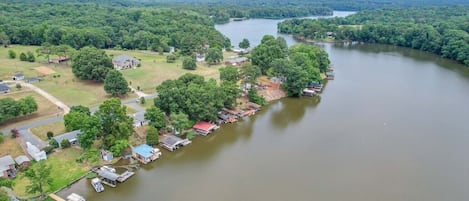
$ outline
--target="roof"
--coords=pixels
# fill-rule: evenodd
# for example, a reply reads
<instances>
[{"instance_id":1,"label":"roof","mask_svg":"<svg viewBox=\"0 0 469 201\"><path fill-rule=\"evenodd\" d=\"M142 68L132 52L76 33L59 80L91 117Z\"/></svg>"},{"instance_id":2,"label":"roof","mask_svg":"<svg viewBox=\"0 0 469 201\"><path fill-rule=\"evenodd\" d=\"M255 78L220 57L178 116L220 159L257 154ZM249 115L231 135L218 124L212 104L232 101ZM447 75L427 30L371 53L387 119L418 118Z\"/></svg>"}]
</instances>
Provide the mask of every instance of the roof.
<instances>
[{"instance_id":1,"label":"roof","mask_svg":"<svg viewBox=\"0 0 469 201\"><path fill-rule=\"evenodd\" d=\"M335 72L329 72L331 71L324 73L327 75L332 75L333 77L334 73Z\"/></svg>"},{"instance_id":2,"label":"roof","mask_svg":"<svg viewBox=\"0 0 469 201\"><path fill-rule=\"evenodd\" d=\"M109 171L107 170L101 169L97 171L99 176L100 176L109 180L116 181L120 175L117 174Z\"/></svg>"},{"instance_id":3,"label":"roof","mask_svg":"<svg viewBox=\"0 0 469 201\"><path fill-rule=\"evenodd\" d=\"M30 83L33 82L37 82L41 80L40 78L34 77L30 77L32 78L27 78L26 81Z\"/></svg>"},{"instance_id":4,"label":"roof","mask_svg":"<svg viewBox=\"0 0 469 201\"><path fill-rule=\"evenodd\" d=\"M30 160L27 156L23 155L21 155L15 158L16 163L20 165L21 164L25 162L29 162Z\"/></svg>"},{"instance_id":5,"label":"roof","mask_svg":"<svg viewBox=\"0 0 469 201\"><path fill-rule=\"evenodd\" d=\"M24 74L22 73L18 73L13 76L15 77L24 77Z\"/></svg>"},{"instance_id":6,"label":"roof","mask_svg":"<svg viewBox=\"0 0 469 201\"><path fill-rule=\"evenodd\" d=\"M114 63L120 63L124 62L128 60L137 60L137 59L131 56L123 54L124 55L120 55L113 58L112 61Z\"/></svg>"},{"instance_id":7,"label":"roof","mask_svg":"<svg viewBox=\"0 0 469 201\"><path fill-rule=\"evenodd\" d=\"M215 127L215 125L208 122L202 121L200 121L196 123L193 127L194 129L205 130L203 131L208 131L214 127Z\"/></svg>"},{"instance_id":8,"label":"roof","mask_svg":"<svg viewBox=\"0 0 469 201\"><path fill-rule=\"evenodd\" d=\"M165 137L161 142L168 145L173 146L178 145L176 144L182 143L183 140L180 138L176 136L172 135L169 135Z\"/></svg>"},{"instance_id":9,"label":"roof","mask_svg":"<svg viewBox=\"0 0 469 201\"><path fill-rule=\"evenodd\" d=\"M10 87L4 84L0 84L0 91L5 91L10 90Z\"/></svg>"},{"instance_id":10,"label":"roof","mask_svg":"<svg viewBox=\"0 0 469 201\"><path fill-rule=\"evenodd\" d=\"M69 140L69 141L73 139L77 139L77 136L82 133L81 132L80 130L76 130L66 133L56 136L53 137L53 139L54 139L59 143L61 143L64 139Z\"/></svg>"},{"instance_id":11,"label":"roof","mask_svg":"<svg viewBox=\"0 0 469 201\"><path fill-rule=\"evenodd\" d=\"M228 61L231 63L239 63L248 61L248 58L244 57L239 57L235 58L230 58Z\"/></svg>"},{"instance_id":12,"label":"roof","mask_svg":"<svg viewBox=\"0 0 469 201\"><path fill-rule=\"evenodd\" d=\"M143 157L147 158L152 156L152 155L151 151L152 152L154 148L146 144L142 144L140 145L132 148L132 151Z\"/></svg>"},{"instance_id":13,"label":"roof","mask_svg":"<svg viewBox=\"0 0 469 201\"><path fill-rule=\"evenodd\" d=\"M0 172L4 172L2 171L10 169L9 165L14 165L15 163L15 162L11 156L9 155L5 156L0 158Z\"/></svg>"}]
</instances>

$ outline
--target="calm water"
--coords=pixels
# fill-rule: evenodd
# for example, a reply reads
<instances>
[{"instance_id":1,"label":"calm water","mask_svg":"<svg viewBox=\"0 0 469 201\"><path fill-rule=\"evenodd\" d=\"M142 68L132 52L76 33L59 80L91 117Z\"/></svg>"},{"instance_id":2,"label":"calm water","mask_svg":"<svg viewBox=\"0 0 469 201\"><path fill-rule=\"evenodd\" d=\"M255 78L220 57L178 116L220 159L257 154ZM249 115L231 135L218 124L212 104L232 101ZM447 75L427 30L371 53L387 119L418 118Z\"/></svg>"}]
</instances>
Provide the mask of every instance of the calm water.
<instances>
[{"instance_id":1,"label":"calm water","mask_svg":"<svg viewBox=\"0 0 469 201\"><path fill-rule=\"evenodd\" d=\"M201 201L213 200L236 201L240 200L253 201L317 200L326 201L469 201L469 69L436 56L408 49L377 45L364 45L348 46L321 44L328 52L336 70L336 80L328 82L320 98L283 99L266 107L257 115L232 125L226 125L209 137L197 137L190 146L173 153L164 152L162 159L140 169L134 177L114 189L107 187L105 192L99 194L94 192L88 182L81 182L69 190L86 196L88 200L95 201L107 200L118 201L130 200ZM223 33L256 41L257 35L274 34L275 29L239 29L259 21L258 27L266 27L268 20L249 20L225 25L219 30L239 30L235 33ZM271 19L270 26L274 26L277 22Z\"/></svg>"}]
</instances>

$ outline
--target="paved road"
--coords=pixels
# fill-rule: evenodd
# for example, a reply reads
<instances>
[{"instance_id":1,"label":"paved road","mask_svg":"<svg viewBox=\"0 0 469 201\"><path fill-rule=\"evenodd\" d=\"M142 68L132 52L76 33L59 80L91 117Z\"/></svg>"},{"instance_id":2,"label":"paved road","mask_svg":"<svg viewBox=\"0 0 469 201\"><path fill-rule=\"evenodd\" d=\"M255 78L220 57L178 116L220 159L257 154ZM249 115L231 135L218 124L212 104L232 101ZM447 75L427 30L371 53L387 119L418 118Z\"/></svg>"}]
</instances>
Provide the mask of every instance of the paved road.
<instances>
[{"instance_id":1,"label":"paved road","mask_svg":"<svg viewBox=\"0 0 469 201\"><path fill-rule=\"evenodd\" d=\"M42 149L47 146L48 146L48 143L38 138L38 137L31 133L29 129L25 129L23 130L19 130L20 135L23 139L26 142L30 142L31 144L36 146L37 148Z\"/></svg>"}]
</instances>

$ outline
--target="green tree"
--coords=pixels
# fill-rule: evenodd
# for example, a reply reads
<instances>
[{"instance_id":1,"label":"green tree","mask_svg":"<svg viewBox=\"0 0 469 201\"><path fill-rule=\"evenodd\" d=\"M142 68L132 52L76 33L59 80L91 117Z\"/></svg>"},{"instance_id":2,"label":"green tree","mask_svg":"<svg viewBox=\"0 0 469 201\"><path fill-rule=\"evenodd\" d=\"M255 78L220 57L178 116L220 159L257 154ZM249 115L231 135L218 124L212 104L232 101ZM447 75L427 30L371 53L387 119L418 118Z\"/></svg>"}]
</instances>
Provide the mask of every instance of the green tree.
<instances>
[{"instance_id":1,"label":"green tree","mask_svg":"<svg viewBox=\"0 0 469 201\"><path fill-rule=\"evenodd\" d=\"M23 52L21 52L19 57L20 59L20 61L28 61L28 59L27 55Z\"/></svg>"},{"instance_id":2,"label":"green tree","mask_svg":"<svg viewBox=\"0 0 469 201\"><path fill-rule=\"evenodd\" d=\"M1 131L0 134L0 144L4 142L4 135Z\"/></svg>"},{"instance_id":3,"label":"green tree","mask_svg":"<svg viewBox=\"0 0 469 201\"><path fill-rule=\"evenodd\" d=\"M276 40L273 36L269 35L267 35L262 38L261 44L257 46L252 50L251 55L251 60L253 65L258 65L261 70L262 74L266 74L269 69L271 66L271 62L276 59L286 58L286 53L283 48L281 42L281 40Z\"/></svg>"},{"instance_id":4,"label":"green tree","mask_svg":"<svg viewBox=\"0 0 469 201\"><path fill-rule=\"evenodd\" d=\"M128 83L123 76L122 73L116 70L110 70L107 74L105 79L104 82L104 89L107 93L112 95L113 96L118 96L127 94L129 90Z\"/></svg>"},{"instance_id":5,"label":"green tree","mask_svg":"<svg viewBox=\"0 0 469 201\"><path fill-rule=\"evenodd\" d=\"M6 192L1 189L0 190L0 200L5 200L6 201L11 199Z\"/></svg>"},{"instance_id":6,"label":"green tree","mask_svg":"<svg viewBox=\"0 0 469 201\"><path fill-rule=\"evenodd\" d=\"M196 60L192 57L184 57L182 65L184 69L191 70L195 70L197 67Z\"/></svg>"},{"instance_id":7,"label":"green tree","mask_svg":"<svg viewBox=\"0 0 469 201\"><path fill-rule=\"evenodd\" d=\"M171 121L171 125L173 126L175 130L180 132L181 131L190 127L190 122L188 118L188 115L184 113L180 112L178 113L171 113L170 117Z\"/></svg>"},{"instance_id":8,"label":"green tree","mask_svg":"<svg viewBox=\"0 0 469 201\"><path fill-rule=\"evenodd\" d=\"M93 47L84 47L77 52L73 57L72 62L72 71L76 77L85 80L92 80L100 82L104 81L105 78L109 70L111 70L113 67L111 60L104 51Z\"/></svg>"},{"instance_id":9,"label":"green tree","mask_svg":"<svg viewBox=\"0 0 469 201\"><path fill-rule=\"evenodd\" d=\"M240 74L238 70L239 69L232 65L229 65L225 67L219 69L220 75L220 80L225 81L233 81L235 82L239 80Z\"/></svg>"},{"instance_id":10,"label":"green tree","mask_svg":"<svg viewBox=\"0 0 469 201\"><path fill-rule=\"evenodd\" d=\"M51 62L50 56L53 52L53 50L51 49L53 49L51 44L47 43L43 43L37 50L36 48L36 54L37 52L38 56L45 56L47 60L47 62Z\"/></svg>"},{"instance_id":11,"label":"green tree","mask_svg":"<svg viewBox=\"0 0 469 201\"><path fill-rule=\"evenodd\" d=\"M154 127L149 127L147 131L146 139L146 143L151 146L156 145L157 145L159 141L159 137L158 130Z\"/></svg>"},{"instance_id":12,"label":"green tree","mask_svg":"<svg viewBox=\"0 0 469 201\"><path fill-rule=\"evenodd\" d=\"M63 139L60 144L62 149L63 149L67 148L71 146L71 142L70 144L69 140L65 139Z\"/></svg>"},{"instance_id":13,"label":"green tree","mask_svg":"<svg viewBox=\"0 0 469 201\"><path fill-rule=\"evenodd\" d=\"M72 111L65 115L64 116L64 123L66 130L66 131L71 132L69 131L77 130L81 129L83 125L87 120L90 116L85 113L80 112L76 111Z\"/></svg>"},{"instance_id":14,"label":"green tree","mask_svg":"<svg viewBox=\"0 0 469 201\"><path fill-rule=\"evenodd\" d=\"M27 97L20 99L18 102L20 106L21 114L23 115L30 114L38 110L38 106L35 100L32 96L27 96Z\"/></svg>"},{"instance_id":15,"label":"green tree","mask_svg":"<svg viewBox=\"0 0 469 201\"><path fill-rule=\"evenodd\" d=\"M9 179L1 178L0 179L0 187L4 186L2 187L12 188L13 186L13 181Z\"/></svg>"},{"instance_id":16,"label":"green tree","mask_svg":"<svg viewBox=\"0 0 469 201\"><path fill-rule=\"evenodd\" d=\"M114 156L121 156L123 151L129 147L130 145L129 141L125 139L121 140L116 140L115 143L110 149Z\"/></svg>"},{"instance_id":17,"label":"green tree","mask_svg":"<svg viewBox=\"0 0 469 201\"><path fill-rule=\"evenodd\" d=\"M48 131L46 134L48 139L50 140L54 135L55 134L51 131Z\"/></svg>"},{"instance_id":18,"label":"green tree","mask_svg":"<svg viewBox=\"0 0 469 201\"><path fill-rule=\"evenodd\" d=\"M34 54L30 51L29 51L26 53L27 57L27 61L31 62L35 62L35 58Z\"/></svg>"},{"instance_id":19,"label":"green tree","mask_svg":"<svg viewBox=\"0 0 469 201\"><path fill-rule=\"evenodd\" d=\"M175 63L177 58L175 55L171 54L166 57L166 62L169 63Z\"/></svg>"},{"instance_id":20,"label":"green tree","mask_svg":"<svg viewBox=\"0 0 469 201\"><path fill-rule=\"evenodd\" d=\"M16 57L16 52L13 50L8 50L8 55L10 59L15 59Z\"/></svg>"},{"instance_id":21,"label":"green tree","mask_svg":"<svg viewBox=\"0 0 469 201\"><path fill-rule=\"evenodd\" d=\"M49 140L49 145L54 148L58 148L59 147L59 143L53 138Z\"/></svg>"},{"instance_id":22,"label":"green tree","mask_svg":"<svg viewBox=\"0 0 469 201\"><path fill-rule=\"evenodd\" d=\"M5 32L0 32L0 40L2 44L5 48L8 47L9 43L10 45L10 40L8 36Z\"/></svg>"},{"instance_id":23,"label":"green tree","mask_svg":"<svg viewBox=\"0 0 469 201\"><path fill-rule=\"evenodd\" d=\"M235 81L223 81L220 86L222 89L227 98L224 101L224 106L228 108L232 108L237 104L236 99L240 97L242 91L241 90Z\"/></svg>"},{"instance_id":24,"label":"green tree","mask_svg":"<svg viewBox=\"0 0 469 201\"><path fill-rule=\"evenodd\" d=\"M25 177L29 179L30 183L30 184L26 186L26 193L27 193L31 195L36 193L40 193L40 197L45 198L45 192L52 184L53 179L50 175L51 171L51 168L48 164L47 166L45 160L40 160L42 161L37 162L34 166L29 168L25 173Z\"/></svg>"},{"instance_id":25,"label":"green tree","mask_svg":"<svg viewBox=\"0 0 469 201\"><path fill-rule=\"evenodd\" d=\"M153 106L146 110L146 111L144 115L144 118L150 121L150 125L155 128L160 129L166 127L166 117L163 111L162 111L158 108L159 107Z\"/></svg>"},{"instance_id":26,"label":"green tree","mask_svg":"<svg viewBox=\"0 0 469 201\"><path fill-rule=\"evenodd\" d=\"M114 145L117 140L127 140L129 136L133 133L133 119L126 114L126 107L121 105L120 100L116 98L112 98L105 101L100 105L98 111L95 112L94 117L95 115L100 123L100 135L103 139L103 146L107 149Z\"/></svg>"},{"instance_id":27,"label":"green tree","mask_svg":"<svg viewBox=\"0 0 469 201\"><path fill-rule=\"evenodd\" d=\"M251 88L248 92L248 97L249 101L260 105L265 105L266 103L266 99L265 101L264 97L258 94L256 89L255 88Z\"/></svg>"},{"instance_id":28,"label":"green tree","mask_svg":"<svg viewBox=\"0 0 469 201\"><path fill-rule=\"evenodd\" d=\"M86 150L91 148L98 135L100 131L100 123L99 119L95 116L84 116L82 124L81 122L81 127L80 129L81 133L78 137L78 141L80 142L80 147Z\"/></svg>"},{"instance_id":29,"label":"green tree","mask_svg":"<svg viewBox=\"0 0 469 201\"><path fill-rule=\"evenodd\" d=\"M245 49L250 47L250 43L248 39L244 38L239 44L239 47Z\"/></svg>"},{"instance_id":30,"label":"green tree","mask_svg":"<svg viewBox=\"0 0 469 201\"><path fill-rule=\"evenodd\" d=\"M220 63L223 59L223 54L221 49L217 47L213 47L215 48L209 48L206 55L205 60L209 65Z\"/></svg>"},{"instance_id":31,"label":"green tree","mask_svg":"<svg viewBox=\"0 0 469 201\"><path fill-rule=\"evenodd\" d=\"M75 105L77 106L72 106L70 109L70 113L75 112L79 112L84 114L88 116L90 116L91 113L89 108L85 106L81 105Z\"/></svg>"}]
</instances>

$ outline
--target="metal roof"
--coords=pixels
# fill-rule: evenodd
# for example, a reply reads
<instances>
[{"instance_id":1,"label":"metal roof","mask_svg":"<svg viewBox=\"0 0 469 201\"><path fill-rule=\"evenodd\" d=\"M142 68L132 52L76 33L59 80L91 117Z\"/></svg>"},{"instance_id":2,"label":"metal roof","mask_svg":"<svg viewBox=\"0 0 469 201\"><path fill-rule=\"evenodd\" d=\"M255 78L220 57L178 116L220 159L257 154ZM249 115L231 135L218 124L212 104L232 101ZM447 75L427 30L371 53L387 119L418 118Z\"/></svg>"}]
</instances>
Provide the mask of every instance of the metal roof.
<instances>
[{"instance_id":1,"label":"metal roof","mask_svg":"<svg viewBox=\"0 0 469 201\"><path fill-rule=\"evenodd\" d=\"M15 158L15 162L19 165L20 165L25 162L29 162L30 160L27 156L23 155L21 155Z\"/></svg>"},{"instance_id":2,"label":"metal roof","mask_svg":"<svg viewBox=\"0 0 469 201\"><path fill-rule=\"evenodd\" d=\"M165 137L162 141L162 143L172 146L174 146L178 144L182 143L183 140L180 138L176 136L172 135L169 135Z\"/></svg>"},{"instance_id":3,"label":"metal roof","mask_svg":"<svg viewBox=\"0 0 469 201\"><path fill-rule=\"evenodd\" d=\"M142 144L140 145L132 148L132 151L143 157L147 158L152 156L152 155L151 151L152 152L154 148L146 144Z\"/></svg>"},{"instance_id":4,"label":"metal roof","mask_svg":"<svg viewBox=\"0 0 469 201\"><path fill-rule=\"evenodd\" d=\"M0 91L6 91L10 89L10 87L4 84L0 84Z\"/></svg>"},{"instance_id":5,"label":"metal roof","mask_svg":"<svg viewBox=\"0 0 469 201\"><path fill-rule=\"evenodd\" d=\"M56 136L53 137L53 139L55 139L59 144L65 139L71 141L69 140L77 139L78 135L82 133L81 132L80 130L75 130L73 131Z\"/></svg>"},{"instance_id":6,"label":"metal roof","mask_svg":"<svg viewBox=\"0 0 469 201\"><path fill-rule=\"evenodd\" d=\"M15 162L11 156L9 155L5 156L0 158L0 172L4 172L2 171L10 169L9 165L14 165L15 163Z\"/></svg>"},{"instance_id":7,"label":"metal roof","mask_svg":"<svg viewBox=\"0 0 469 201\"><path fill-rule=\"evenodd\" d=\"M120 175L117 174L106 170L101 169L99 170L98 171L98 175L109 180L116 181L119 177Z\"/></svg>"}]
</instances>

